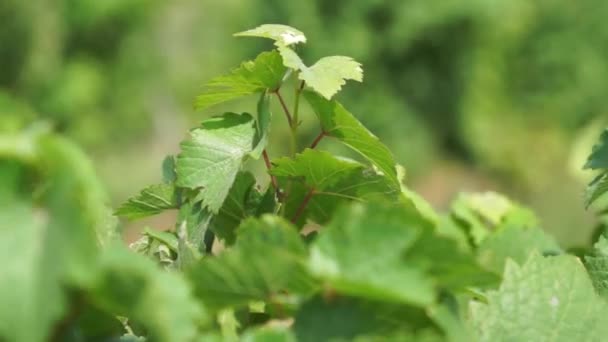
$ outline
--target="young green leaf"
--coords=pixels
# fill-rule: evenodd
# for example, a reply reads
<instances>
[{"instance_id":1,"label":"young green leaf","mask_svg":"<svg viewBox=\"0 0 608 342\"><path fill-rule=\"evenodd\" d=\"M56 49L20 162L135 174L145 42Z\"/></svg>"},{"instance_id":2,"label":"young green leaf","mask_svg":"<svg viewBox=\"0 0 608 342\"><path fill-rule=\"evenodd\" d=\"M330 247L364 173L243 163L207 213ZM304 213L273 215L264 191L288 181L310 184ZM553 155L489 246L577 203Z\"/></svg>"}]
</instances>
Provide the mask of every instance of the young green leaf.
<instances>
[{"instance_id":1,"label":"young green leaf","mask_svg":"<svg viewBox=\"0 0 608 342\"><path fill-rule=\"evenodd\" d=\"M271 174L279 177L302 178L308 186L319 191L325 190L335 184L354 170L361 168L362 165L354 161L337 158L327 152L308 149L299 154L293 159L287 157L279 158L274 161L275 166L271 169Z\"/></svg>"},{"instance_id":2,"label":"young green leaf","mask_svg":"<svg viewBox=\"0 0 608 342\"><path fill-rule=\"evenodd\" d=\"M136 196L131 198L123 204L115 211L115 215L124 217L130 219L135 219L154 215L158 214L167 209L177 209L177 193L174 185L163 183L149 186L143 190Z\"/></svg>"},{"instance_id":3,"label":"young green leaf","mask_svg":"<svg viewBox=\"0 0 608 342\"><path fill-rule=\"evenodd\" d=\"M252 215L255 208L256 198L261 196L255 188L256 181L253 175L248 172L240 172L237 176L235 181L231 188L229 193L217 215L215 215L211 224L211 229L215 232L216 236L224 240L225 244L232 245L236 238L236 229L245 218Z\"/></svg>"},{"instance_id":4,"label":"young green leaf","mask_svg":"<svg viewBox=\"0 0 608 342\"><path fill-rule=\"evenodd\" d=\"M264 24L252 29L234 34L234 36L241 37L255 37L266 38L274 40L277 46L288 46L293 44L304 43L306 42L306 38L302 32L290 26L278 24Z\"/></svg>"},{"instance_id":5,"label":"young green leaf","mask_svg":"<svg viewBox=\"0 0 608 342\"><path fill-rule=\"evenodd\" d=\"M400 189L400 183L396 173L395 162L392 154L388 148L380 142L378 138L369 131L349 112L339 103L335 100L329 101L325 99L313 92L305 91L303 94L313 109L319 120L322 128L326 135L336 138L360 154L374 164L384 175L390 179L396 189Z\"/></svg>"},{"instance_id":6,"label":"young green leaf","mask_svg":"<svg viewBox=\"0 0 608 342\"><path fill-rule=\"evenodd\" d=\"M567 255L546 258L535 254L521 267L512 262L507 262L503 282L498 291L493 291L487 294L487 304L475 302L471 304L471 319L479 341L602 341L608 333L608 327L605 323L605 318L608 313L608 306L595 292L592 284L581 262L575 257Z\"/></svg>"},{"instance_id":7,"label":"young green leaf","mask_svg":"<svg viewBox=\"0 0 608 342\"><path fill-rule=\"evenodd\" d=\"M300 70L299 78L307 83L307 85L328 100L340 90L347 80L354 80L359 82L363 82L363 72L361 64L349 57L341 56L331 56L322 58L309 68L304 68Z\"/></svg>"},{"instance_id":8,"label":"young green leaf","mask_svg":"<svg viewBox=\"0 0 608 342\"><path fill-rule=\"evenodd\" d=\"M345 201L360 201L378 198L393 200L398 196L398 192L385 177L357 162L351 160L337 158L326 152L316 150L306 149L303 153L296 155L295 159L285 158L280 158L275 161L275 166L271 173L279 177L282 183L286 183L285 179L300 180L291 185L285 206L285 212L289 218L297 215L296 222L298 226L302 226L309 219L321 224L328 221L337 207ZM308 201L306 207L301 207L305 200Z\"/></svg>"},{"instance_id":9,"label":"young green leaf","mask_svg":"<svg viewBox=\"0 0 608 342\"><path fill-rule=\"evenodd\" d=\"M239 67L235 69L228 75L218 77L211 80L205 85L203 93L197 96L195 103L196 109L204 109L223 102L260 92L277 89L281 83L286 70L281 57L277 51L264 52L257 56L255 60L245 62Z\"/></svg>"},{"instance_id":10,"label":"young green leaf","mask_svg":"<svg viewBox=\"0 0 608 342\"><path fill-rule=\"evenodd\" d=\"M304 264L307 257L306 248L295 228L284 220L276 216L266 215L259 219L248 219L238 228L235 246L216 257L205 258L190 270L189 275L194 285L196 294L208 307L217 310L228 307L243 307L254 301L279 300L280 296L307 294L314 288L314 284L305 269Z\"/></svg>"},{"instance_id":11,"label":"young green leaf","mask_svg":"<svg viewBox=\"0 0 608 342\"><path fill-rule=\"evenodd\" d=\"M256 130L255 147L249 154L252 158L257 159L261 156L268 143L268 137L270 129L272 114L269 107L269 96L266 92L262 93L257 106L258 115L256 123Z\"/></svg>"},{"instance_id":12,"label":"young green leaf","mask_svg":"<svg viewBox=\"0 0 608 342\"><path fill-rule=\"evenodd\" d=\"M242 114L226 113L222 116L204 121L200 127L190 131L190 138L181 143L181 152L178 156L176 165L177 175L176 186L200 190L199 196L202 201L204 207L208 207L211 212L218 213L242 164L243 158L252 151L256 133L254 121L250 114Z\"/></svg>"}]
</instances>

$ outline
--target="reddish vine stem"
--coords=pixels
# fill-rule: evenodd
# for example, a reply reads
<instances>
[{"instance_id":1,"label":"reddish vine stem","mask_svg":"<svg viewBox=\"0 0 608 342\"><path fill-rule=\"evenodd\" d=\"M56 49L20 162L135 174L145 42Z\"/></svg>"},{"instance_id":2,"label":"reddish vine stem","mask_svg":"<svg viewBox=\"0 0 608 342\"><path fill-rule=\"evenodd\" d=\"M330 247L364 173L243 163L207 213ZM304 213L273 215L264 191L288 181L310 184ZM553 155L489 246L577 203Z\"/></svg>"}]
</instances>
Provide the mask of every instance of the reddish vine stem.
<instances>
[{"instance_id":1,"label":"reddish vine stem","mask_svg":"<svg viewBox=\"0 0 608 342\"><path fill-rule=\"evenodd\" d=\"M310 146L311 149L314 149L319 143L327 134L325 131L321 131L321 132L315 139Z\"/></svg>"},{"instance_id":2,"label":"reddish vine stem","mask_svg":"<svg viewBox=\"0 0 608 342\"><path fill-rule=\"evenodd\" d=\"M291 221L295 224L299 218L303 213L309 202L313 196L315 192L315 188L311 188L302 201Z\"/></svg>"},{"instance_id":3,"label":"reddish vine stem","mask_svg":"<svg viewBox=\"0 0 608 342\"><path fill-rule=\"evenodd\" d=\"M274 92L277 96L281 105L286 116L290 127L293 127L293 121L292 116L281 94L280 93L279 89L278 89L275 91Z\"/></svg>"},{"instance_id":4,"label":"reddish vine stem","mask_svg":"<svg viewBox=\"0 0 608 342\"><path fill-rule=\"evenodd\" d=\"M262 154L267 169L270 175L271 181L271 183L274 188L276 192L277 198L280 198L280 191L276 177L274 175L270 174L270 171L272 167L268 154L266 150L263 150Z\"/></svg>"}]
</instances>

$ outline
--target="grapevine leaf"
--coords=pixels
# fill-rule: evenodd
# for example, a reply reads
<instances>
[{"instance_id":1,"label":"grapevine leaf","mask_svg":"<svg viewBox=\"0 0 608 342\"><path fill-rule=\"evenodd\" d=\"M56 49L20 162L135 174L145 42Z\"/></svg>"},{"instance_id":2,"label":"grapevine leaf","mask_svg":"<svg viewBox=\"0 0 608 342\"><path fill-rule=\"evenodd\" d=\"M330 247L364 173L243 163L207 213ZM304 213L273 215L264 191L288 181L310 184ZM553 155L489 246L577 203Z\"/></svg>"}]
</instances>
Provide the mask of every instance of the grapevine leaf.
<instances>
[{"instance_id":1,"label":"grapevine leaf","mask_svg":"<svg viewBox=\"0 0 608 342\"><path fill-rule=\"evenodd\" d=\"M400 185L397 175L393 156L389 149L379 141L379 139L370 132L349 112L339 103L335 100L329 101L310 91L304 91L304 95L319 119L323 130L326 134L339 140L360 154L374 164L384 175L390 179L396 189L400 189Z\"/></svg>"},{"instance_id":2,"label":"grapevine leaf","mask_svg":"<svg viewBox=\"0 0 608 342\"><path fill-rule=\"evenodd\" d=\"M426 229L422 233L411 247L405 252L404 257L410 267L415 267L420 270L423 270L428 277L432 278L435 285L440 288L456 291L460 291L470 286L481 287L485 287L497 284L499 279L497 275L486 270L478 264L473 255L462 250L456 241L446 237L438 236L432 229Z\"/></svg>"},{"instance_id":3,"label":"grapevine leaf","mask_svg":"<svg viewBox=\"0 0 608 342\"><path fill-rule=\"evenodd\" d=\"M364 206L360 204L354 204L349 208L344 208L336 213L326 229L322 231L312 246L309 264L311 271L341 293L371 299L391 301L423 306L432 303L435 297L433 281L421 270L408 264L403 258L403 253L413 245L424 228L403 210L376 205Z\"/></svg>"},{"instance_id":4,"label":"grapevine leaf","mask_svg":"<svg viewBox=\"0 0 608 342\"><path fill-rule=\"evenodd\" d=\"M304 264L307 257L306 248L295 228L281 218L269 215L265 215L258 219L251 218L244 221L239 228L236 243L232 248L215 257L205 258L190 270L189 275L195 287L196 294L209 308L220 309L232 306L244 306L253 301L264 301L272 297L276 300L282 294L288 293L289 295L306 294L312 290L314 284L305 269Z\"/></svg>"},{"instance_id":5,"label":"grapevine leaf","mask_svg":"<svg viewBox=\"0 0 608 342\"><path fill-rule=\"evenodd\" d=\"M175 169L175 158L173 155L170 155L166 156L162 163L162 168L163 182L168 184L172 184L176 180L177 176Z\"/></svg>"},{"instance_id":6,"label":"grapevine leaf","mask_svg":"<svg viewBox=\"0 0 608 342\"><path fill-rule=\"evenodd\" d=\"M555 240L539 228L527 228L515 225L508 225L499 229L491 234L479 245L477 253L480 263L490 269L498 273L502 273L507 259L511 259L520 265L526 262L532 253L540 253L550 255L561 254L563 252Z\"/></svg>"},{"instance_id":7,"label":"grapevine leaf","mask_svg":"<svg viewBox=\"0 0 608 342\"><path fill-rule=\"evenodd\" d=\"M282 59L282 62L285 67L290 68L297 71L303 70L307 68L305 64L297 54L297 53L287 46L283 46L279 45L277 49Z\"/></svg>"},{"instance_id":8,"label":"grapevine leaf","mask_svg":"<svg viewBox=\"0 0 608 342\"><path fill-rule=\"evenodd\" d=\"M594 146L592 152L587 161L584 167L586 169L608 169L608 128L601 134L599 143Z\"/></svg>"},{"instance_id":9,"label":"grapevine leaf","mask_svg":"<svg viewBox=\"0 0 608 342\"><path fill-rule=\"evenodd\" d=\"M487 305L476 302L471 303L471 319L479 341L602 341L608 333L608 325L604 324L608 310L606 304L596 293L584 267L577 257L566 255L545 258L535 253L521 268L512 262L507 262L504 274L503 282L498 290L487 294Z\"/></svg>"},{"instance_id":10,"label":"grapevine leaf","mask_svg":"<svg viewBox=\"0 0 608 342\"><path fill-rule=\"evenodd\" d=\"M361 164L345 159L339 159L327 152L309 149L306 149L293 159L286 157L276 159L273 163L275 164L270 173L279 177L300 178L304 179L305 183L312 188L319 191L325 190L335 184L342 178L349 175L354 170L361 168Z\"/></svg>"},{"instance_id":11,"label":"grapevine leaf","mask_svg":"<svg viewBox=\"0 0 608 342\"><path fill-rule=\"evenodd\" d=\"M251 329L246 331L243 335L240 340L242 342L296 342L294 334L288 329L284 327L260 327L262 328Z\"/></svg>"},{"instance_id":12,"label":"grapevine leaf","mask_svg":"<svg viewBox=\"0 0 608 342\"><path fill-rule=\"evenodd\" d=\"M608 191L608 171L597 176L587 187L585 191L585 205L587 208Z\"/></svg>"},{"instance_id":13,"label":"grapevine leaf","mask_svg":"<svg viewBox=\"0 0 608 342\"><path fill-rule=\"evenodd\" d=\"M89 291L93 301L103 308L118 315L123 316L145 327L149 335L149 339L157 341L186 341L191 340L196 336L199 324L209 321L206 313L193 297L189 286L179 274L161 271L151 262L142 257L128 251L123 248L113 247L102 254L97 279Z\"/></svg>"},{"instance_id":14,"label":"grapevine leaf","mask_svg":"<svg viewBox=\"0 0 608 342\"><path fill-rule=\"evenodd\" d=\"M202 254L206 251L206 247L204 237L212 217L212 215L207 208L202 207L201 203L197 201L189 201L181 205L177 219L178 253L178 258L179 264L182 269L188 267L200 258Z\"/></svg>"},{"instance_id":15,"label":"grapevine leaf","mask_svg":"<svg viewBox=\"0 0 608 342\"><path fill-rule=\"evenodd\" d=\"M275 24L264 24L252 29L234 34L234 36L241 37L255 37L266 38L274 40L277 46L288 46L293 44L304 43L306 42L306 36L300 31L287 25Z\"/></svg>"},{"instance_id":16,"label":"grapevine leaf","mask_svg":"<svg viewBox=\"0 0 608 342\"><path fill-rule=\"evenodd\" d=\"M235 181L225 201L217 215L213 219L211 227L217 236L225 241L226 245L232 245L236 238L236 229L244 218L253 215L252 211L257 208L253 208L255 195L260 196L255 187L256 181L253 175L248 172L240 172L237 176Z\"/></svg>"},{"instance_id":17,"label":"grapevine leaf","mask_svg":"<svg viewBox=\"0 0 608 342\"><path fill-rule=\"evenodd\" d=\"M309 195L310 189L315 189L308 203L297 219L298 226L302 226L308 220L312 220L318 223L323 224L331 218L332 214L340 204L346 201L375 199L380 198L396 199L398 192L393 188L388 180L374 171L355 161L337 158L326 152L307 149L293 159L283 158L275 160L275 166L271 172L280 177L281 183L288 183L282 179L293 179L303 181L292 183L289 189L285 210L288 217L293 217L299 210L305 198Z\"/></svg>"},{"instance_id":18,"label":"grapevine leaf","mask_svg":"<svg viewBox=\"0 0 608 342\"><path fill-rule=\"evenodd\" d=\"M154 215L158 214L167 209L177 209L177 193L175 187L171 184L165 184L163 183L150 186L141 191L137 196L131 198L123 204L115 211L115 215L125 217L129 219L135 219Z\"/></svg>"},{"instance_id":19,"label":"grapevine leaf","mask_svg":"<svg viewBox=\"0 0 608 342\"><path fill-rule=\"evenodd\" d=\"M282 61L281 55L276 51L264 52L257 56L255 60L242 63L241 66L233 70L230 74L214 78L205 85L203 93L197 96L195 103L196 109L204 109L223 102L260 92L277 89L280 85L286 69Z\"/></svg>"},{"instance_id":20,"label":"grapevine leaf","mask_svg":"<svg viewBox=\"0 0 608 342\"><path fill-rule=\"evenodd\" d=\"M437 329L427 317L422 309L370 301L347 297L339 296L335 298L327 298L315 297L303 304L296 315L294 329L298 341L305 342L328 341L430 341L438 341L442 340L439 335ZM418 339L432 334L436 339ZM415 330L420 333L414 333Z\"/></svg>"},{"instance_id":21,"label":"grapevine leaf","mask_svg":"<svg viewBox=\"0 0 608 342\"><path fill-rule=\"evenodd\" d=\"M354 80L360 82L363 80L363 72L361 64L349 57L341 56L332 56L322 58L309 68L304 68L300 70L299 78L307 83L307 85L328 100L339 91L344 84L346 80Z\"/></svg>"},{"instance_id":22,"label":"grapevine leaf","mask_svg":"<svg viewBox=\"0 0 608 342\"><path fill-rule=\"evenodd\" d=\"M589 255L585 256L585 263L592 281L598 293L607 299L608 295L608 241L604 236L600 236L599 240L594 246L592 253Z\"/></svg>"},{"instance_id":23,"label":"grapevine leaf","mask_svg":"<svg viewBox=\"0 0 608 342\"><path fill-rule=\"evenodd\" d=\"M263 151L266 147L268 143L268 135L269 133L272 115L270 111L269 104L269 95L266 93L262 93L257 105L258 117L256 123L256 131L255 148L248 154L255 159L259 159Z\"/></svg>"},{"instance_id":24,"label":"grapevine leaf","mask_svg":"<svg viewBox=\"0 0 608 342\"><path fill-rule=\"evenodd\" d=\"M203 206L208 207L211 212L216 213L220 209L241 166L243 159L252 150L256 133L253 118L248 114L225 113L223 116L210 119L203 122L201 126L190 132L191 137L181 143L181 152L178 156L176 165L177 177L176 186L194 189L200 189L199 195L203 202Z\"/></svg>"},{"instance_id":25,"label":"grapevine leaf","mask_svg":"<svg viewBox=\"0 0 608 342\"><path fill-rule=\"evenodd\" d=\"M47 135L31 141L33 158L44 172L45 187L38 193L36 206L28 198L32 195L21 193L13 181L21 182L31 171L32 165L27 165L8 159L0 159L0 256L4 261L0 274L0 340L15 341L47 341L54 324L65 314L67 307L67 288L78 288L89 282L93 276L92 271L101 244L107 243L113 239L113 228L109 223L105 205L105 198L90 162L77 147L65 139L52 135Z\"/></svg>"}]
</instances>

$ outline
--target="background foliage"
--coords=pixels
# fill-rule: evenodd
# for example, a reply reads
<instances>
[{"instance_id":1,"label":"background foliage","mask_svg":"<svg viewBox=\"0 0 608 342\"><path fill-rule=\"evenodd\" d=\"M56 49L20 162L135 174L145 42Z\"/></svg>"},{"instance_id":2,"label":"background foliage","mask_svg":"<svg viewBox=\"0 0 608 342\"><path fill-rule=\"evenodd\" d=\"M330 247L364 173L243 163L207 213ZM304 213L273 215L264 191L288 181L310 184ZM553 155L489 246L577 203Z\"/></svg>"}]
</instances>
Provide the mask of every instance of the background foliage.
<instances>
[{"instance_id":1,"label":"background foliage","mask_svg":"<svg viewBox=\"0 0 608 342\"><path fill-rule=\"evenodd\" d=\"M229 34L265 22L288 23L306 32L317 43L301 50L305 61L315 60L327 53L352 56L366 67L366 82L374 84L371 89L356 85L339 98L356 111L362 121L394 150L399 162L407 166L409 183L437 206L445 208L457 190L499 189L533 205L546 225L566 246L584 243L589 232L572 229L590 225L591 220L578 205L581 184L588 179L578 171L586 150L602 124L606 106L602 98L607 88L608 29L603 24L607 5L602 0L563 1L421 1L273 1L249 0L205 1L183 0L169 2L132 0L118 1L60 0L51 2L6 0L0 6L0 16L5 24L0 29L0 60L4 67L0 77L2 113L12 112L21 119L44 118L95 154L95 162L117 203L157 177L152 167L181 139L183 130L206 115L192 110L192 100L204 82L245 58L250 58L271 44L254 40L230 44ZM301 128L313 138L316 127L309 121ZM126 162L137 169L126 174L121 171ZM273 138L278 142L288 138L286 132ZM252 103L243 100L243 109Z\"/></svg>"}]
</instances>

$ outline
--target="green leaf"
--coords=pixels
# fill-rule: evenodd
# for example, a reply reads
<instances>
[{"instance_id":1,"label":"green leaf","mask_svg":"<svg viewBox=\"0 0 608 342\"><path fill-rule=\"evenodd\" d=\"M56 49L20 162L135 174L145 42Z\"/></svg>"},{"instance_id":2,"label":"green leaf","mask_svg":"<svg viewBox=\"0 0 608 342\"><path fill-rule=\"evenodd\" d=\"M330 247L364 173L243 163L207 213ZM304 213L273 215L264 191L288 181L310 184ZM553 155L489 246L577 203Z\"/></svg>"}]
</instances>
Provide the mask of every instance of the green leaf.
<instances>
[{"instance_id":1,"label":"green leaf","mask_svg":"<svg viewBox=\"0 0 608 342\"><path fill-rule=\"evenodd\" d=\"M277 159L271 173L280 177L281 183L288 183L282 178L299 180L304 183L292 183L289 189L285 211L288 217L293 217L299 210L306 197L310 195L310 189L315 189L308 203L297 219L298 226L302 226L308 220L312 220L318 223L322 224L328 221L337 207L342 203L355 200L360 201L382 198L393 200L398 196L398 192L391 185L387 179L357 162L351 160L337 158L329 153L321 151L306 149L303 153L296 155L295 159L283 158Z\"/></svg>"},{"instance_id":2,"label":"green leaf","mask_svg":"<svg viewBox=\"0 0 608 342\"><path fill-rule=\"evenodd\" d=\"M591 254L584 257L585 263L592 281L598 293L605 298L608 298L608 241L604 236L600 236L599 240L594 246L593 251Z\"/></svg>"},{"instance_id":3,"label":"green leaf","mask_svg":"<svg viewBox=\"0 0 608 342\"><path fill-rule=\"evenodd\" d=\"M340 296L326 298L315 297L303 304L296 315L293 329L299 342L334 341L428 341L420 338L424 335L430 333L439 338L434 341L441 341L436 328L421 309L395 305L386 303L381 303ZM413 332L418 330L418 334Z\"/></svg>"},{"instance_id":4,"label":"green leaf","mask_svg":"<svg viewBox=\"0 0 608 342\"><path fill-rule=\"evenodd\" d=\"M286 71L280 54L276 51L264 52L257 56L255 60L242 63L241 66L233 70L230 74L218 77L211 80L205 85L203 93L197 96L195 103L196 109L204 109L231 100L256 93L279 88Z\"/></svg>"},{"instance_id":5,"label":"green leaf","mask_svg":"<svg viewBox=\"0 0 608 342\"><path fill-rule=\"evenodd\" d=\"M303 178L305 183L310 187L320 191L327 189L339 182L341 178L346 177L355 170L360 169L362 165L354 161L336 158L331 154L327 152L309 149L305 149L302 153L298 154L294 159L287 157L277 159L273 162L274 166L270 173L278 177L299 178Z\"/></svg>"},{"instance_id":6,"label":"green leaf","mask_svg":"<svg viewBox=\"0 0 608 342\"><path fill-rule=\"evenodd\" d=\"M202 255L207 249L205 244L204 237L210 222L213 216L207 208L203 208L200 202L191 200L186 202L181 206L178 214L176 230L178 238L178 262L181 269L188 267L200 259Z\"/></svg>"},{"instance_id":7,"label":"green leaf","mask_svg":"<svg viewBox=\"0 0 608 342\"><path fill-rule=\"evenodd\" d=\"M234 36L241 37L255 37L266 38L274 40L277 46L288 46L293 44L304 43L306 42L306 38L302 32L296 29L286 25L276 24L264 24L252 29L234 34Z\"/></svg>"},{"instance_id":8,"label":"green leaf","mask_svg":"<svg viewBox=\"0 0 608 342\"><path fill-rule=\"evenodd\" d=\"M163 182L169 184L170 184L174 183L177 178L177 176L175 168L176 167L175 162L175 156L171 155L167 155L169 156L166 156L162 163L162 168Z\"/></svg>"},{"instance_id":9,"label":"green leaf","mask_svg":"<svg viewBox=\"0 0 608 342\"><path fill-rule=\"evenodd\" d=\"M349 57L341 56L331 56L322 58L309 68L304 68L300 70L299 78L307 83L307 85L328 100L340 90L347 80L354 80L360 82L363 80L363 72L361 64Z\"/></svg>"},{"instance_id":10,"label":"green leaf","mask_svg":"<svg viewBox=\"0 0 608 342\"><path fill-rule=\"evenodd\" d=\"M493 291L487 294L488 305L476 302L471 304L471 319L479 341L602 341L608 333L608 327L605 320L608 310L606 304L596 293L584 267L577 257L566 255L545 258L539 255L533 255L521 268L511 261L507 263L502 284L498 291Z\"/></svg>"},{"instance_id":11,"label":"green leaf","mask_svg":"<svg viewBox=\"0 0 608 342\"><path fill-rule=\"evenodd\" d=\"M608 128L600 135L600 140L593 148L592 152L587 161L584 167L586 169L608 169Z\"/></svg>"},{"instance_id":12,"label":"green leaf","mask_svg":"<svg viewBox=\"0 0 608 342\"><path fill-rule=\"evenodd\" d=\"M428 277L432 279L436 287L444 290L461 291L469 287L485 287L498 284L499 278L497 275L486 270L479 265L472 254L461 249L457 241L439 235L434 231L430 229L425 229L414 244L405 252L404 257L410 267L414 267L425 272Z\"/></svg>"},{"instance_id":13,"label":"green leaf","mask_svg":"<svg viewBox=\"0 0 608 342\"><path fill-rule=\"evenodd\" d=\"M238 229L237 241L233 247L216 257L205 258L188 272L195 287L197 296L209 307L217 310L231 306L236 307L245 306L253 301L280 300L281 296L295 296L299 294L307 294L313 289L313 283L305 269L304 264L307 257L306 248L295 228L280 217L266 215L259 219L247 219Z\"/></svg>"},{"instance_id":14,"label":"green leaf","mask_svg":"<svg viewBox=\"0 0 608 342\"><path fill-rule=\"evenodd\" d=\"M459 195L452 205L451 216L459 227L467 233L474 246L478 245L494 231L507 224L519 226L521 228L536 228L538 225L538 220L531 211L518 205L502 195L494 192L487 192L483 193L464 193Z\"/></svg>"},{"instance_id":15,"label":"green leaf","mask_svg":"<svg viewBox=\"0 0 608 342\"><path fill-rule=\"evenodd\" d=\"M608 171L599 175L589 184L585 190L585 205L587 208L608 191Z\"/></svg>"},{"instance_id":16,"label":"green leaf","mask_svg":"<svg viewBox=\"0 0 608 342\"><path fill-rule=\"evenodd\" d=\"M37 193L35 206L31 201L32 192L24 192L12 182L25 180L26 174L35 172L34 166L0 158L0 174L10 177L0 177L0 229L0 257L4 260L0 272L0 339L10 341L46 341L54 324L65 315L68 304L68 289L78 288L88 283L93 276L92 272L100 245L111 241L114 236L114 228L109 213L104 206L107 199L96 177L91 163L77 147L64 139L51 134L34 140L36 169L44 170L43 179L28 185L33 186ZM9 175L15 170L20 170L19 174Z\"/></svg>"},{"instance_id":17,"label":"green leaf","mask_svg":"<svg viewBox=\"0 0 608 342\"><path fill-rule=\"evenodd\" d=\"M256 131L255 148L251 151L249 155L258 160L268 143L268 137L270 129L272 115L270 111L269 104L269 95L266 93L262 93L258 102L257 108L258 114L256 125Z\"/></svg>"},{"instance_id":18,"label":"green leaf","mask_svg":"<svg viewBox=\"0 0 608 342\"><path fill-rule=\"evenodd\" d=\"M177 208L177 192L175 188L172 184L165 184L163 183L149 186L143 190L136 196L131 198L123 204L115 211L115 215L125 217L129 219L137 219L158 214L165 210Z\"/></svg>"},{"instance_id":19,"label":"green leaf","mask_svg":"<svg viewBox=\"0 0 608 342\"><path fill-rule=\"evenodd\" d=\"M433 280L422 270L409 264L403 258L403 254L414 245L417 239L425 228L405 211L399 209L376 205L354 204L348 208L344 208L336 213L332 221L320 234L311 247L309 266L313 274L322 279L329 285L341 293L371 299L398 302L422 306L431 304L435 297Z\"/></svg>"},{"instance_id":20,"label":"green leaf","mask_svg":"<svg viewBox=\"0 0 608 342\"><path fill-rule=\"evenodd\" d=\"M245 332L240 340L242 342L296 342L294 334L288 329L284 327L261 327L254 329L250 329Z\"/></svg>"},{"instance_id":21,"label":"green leaf","mask_svg":"<svg viewBox=\"0 0 608 342\"><path fill-rule=\"evenodd\" d=\"M101 307L118 315L126 317L144 327L148 333L148 339L156 341L188 341L193 339L197 334L199 326L208 322L209 318L199 303L195 300L187 283L179 274L161 271L150 261L123 248L115 247L104 252L100 262L99 276L89 291L92 300Z\"/></svg>"},{"instance_id":22,"label":"green leaf","mask_svg":"<svg viewBox=\"0 0 608 342\"><path fill-rule=\"evenodd\" d=\"M204 206L209 208L210 212L217 213L221 207L232 185L245 157L252 151L256 132L253 118L248 114L225 113L223 116L210 119L203 122L200 128L196 128L190 132L191 137L181 143L181 152L178 156L176 165L177 175L176 186L200 190L199 196Z\"/></svg>"},{"instance_id":23,"label":"green leaf","mask_svg":"<svg viewBox=\"0 0 608 342\"><path fill-rule=\"evenodd\" d=\"M389 149L379 141L379 139L370 132L349 112L339 103L335 100L329 101L310 91L304 91L303 94L313 109L320 121L323 131L329 136L336 138L360 154L371 162L392 182L396 189L400 189L400 185L397 175L393 156Z\"/></svg>"},{"instance_id":24,"label":"green leaf","mask_svg":"<svg viewBox=\"0 0 608 342\"><path fill-rule=\"evenodd\" d=\"M514 225L510 225L501 228L489 235L480 245L477 252L480 263L489 269L499 273L503 272L505 264L509 258L521 265L526 262L532 253L539 253L549 255L554 255L563 253L556 241L539 228L527 228Z\"/></svg>"},{"instance_id":25,"label":"green leaf","mask_svg":"<svg viewBox=\"0 0 608 342\"><path fill-rule=\"evenodd\" d=\"M236 238L236 229L245 218L253 215L256 196L260 196L255 188L256 181L253 175L248 172L240 172L237 176L235 181L226 199L219 212L213 219L211 227L216 236L224 240L227 245L232 245Z\"/></svg>"}]
</instances>

